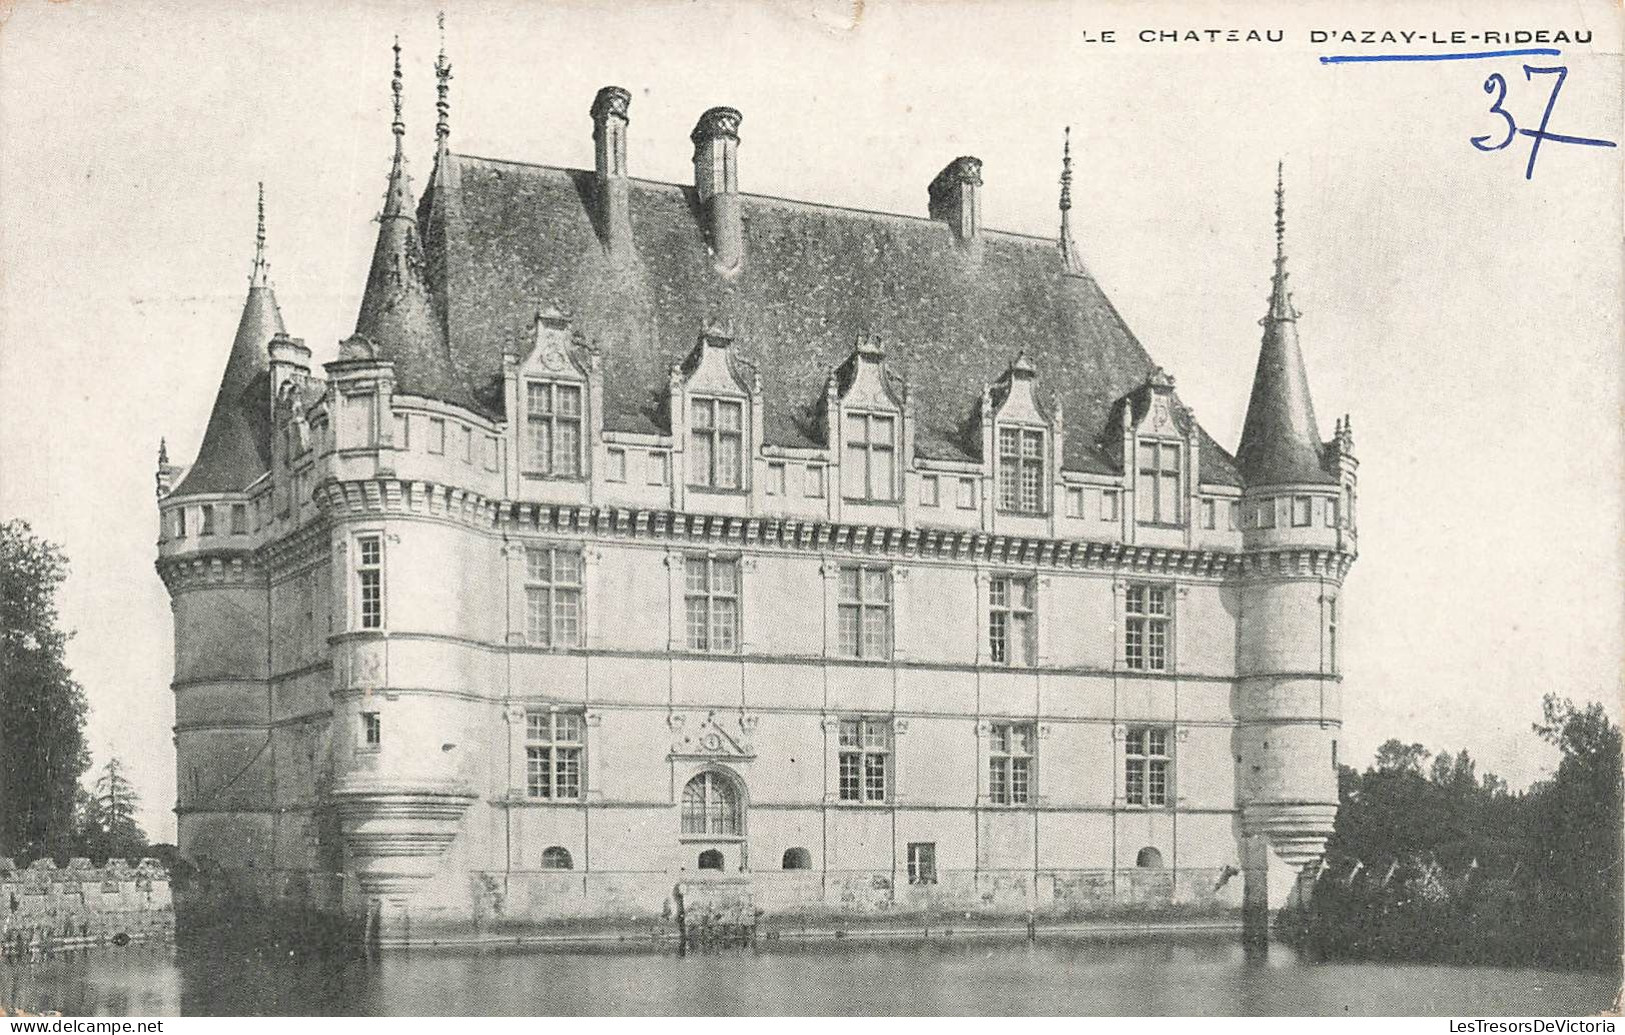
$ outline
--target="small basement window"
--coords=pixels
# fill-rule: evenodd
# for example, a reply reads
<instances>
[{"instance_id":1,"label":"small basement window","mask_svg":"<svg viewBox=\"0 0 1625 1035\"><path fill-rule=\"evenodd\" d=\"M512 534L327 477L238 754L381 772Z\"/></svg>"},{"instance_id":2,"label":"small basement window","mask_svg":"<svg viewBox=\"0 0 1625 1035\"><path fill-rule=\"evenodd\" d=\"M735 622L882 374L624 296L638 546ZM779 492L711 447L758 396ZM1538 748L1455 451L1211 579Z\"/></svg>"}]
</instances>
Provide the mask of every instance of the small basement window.
<instances>
[{"instance_id":1,"label":"small basement window","mask_svg":"<svg viewBox=\"0 0 1625 1035\"><path fill-rule=\"evenodd\" d=\"M811 869L811 858L810 851L803 847L793 847L786 850L783 855L782 868L786 870L806 870Z\"/></svg>"},{"instance_id":2,"label":"small basement window","mask_svg":"<svg viewBox=\"0 0 1625 1035\"><path fill-rule=\"evenodd\" d=\"M1136 868L1159 869L1163 867L1163 857L1160 851L1154 847L1146 847L1139 850L1136 860Z\"/></svg>"},{"instance_id":3,"label":"small basement window","mask_svg":"<svg viewBox=\"0 0 1625 1035\"><path fill-rule=\"evenodd\" d=\"M721 871L724 867L723 853L716 849L708 849L701 852L698 859L698 867L702 870L712 870Z\"/></svg>"},{"instance_id":4,"label":"small basement window","mask_svg":"<svg viewBox=\"0 0 1625 1035\"><path fill-rule=\"evenodd\" d=\"M569 851L561 846L550 846L543 851L541 858L541 868L552 870L573 870L573 860Z\"/></svg>"},{"instance_id":5,"label":"small basement window","mask_svg":"<svg viewBox=\"0 0 1625 1035\"><path fill-rule=\"evenodd\" d=\"M911 885L937 884L937 876L935 862L935 843L909 843L907 853L908 880Z\"/></svg>"}]
</instances>

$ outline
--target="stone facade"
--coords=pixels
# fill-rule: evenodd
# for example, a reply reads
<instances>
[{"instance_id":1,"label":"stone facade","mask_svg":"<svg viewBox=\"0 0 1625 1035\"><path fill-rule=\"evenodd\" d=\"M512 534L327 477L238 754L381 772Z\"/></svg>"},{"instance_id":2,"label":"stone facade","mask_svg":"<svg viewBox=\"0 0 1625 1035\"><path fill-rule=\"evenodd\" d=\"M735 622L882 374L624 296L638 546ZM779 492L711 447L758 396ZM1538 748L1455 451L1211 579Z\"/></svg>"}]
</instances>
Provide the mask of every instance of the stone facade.
<instances>
[{"instance_id":1,"label":"stone facade","mask_svg":"<svg viewBox=\"0 0 1625 1035\"><path fill-rule=\"evenodd\" d=\"M179 847L236 875L247 894L362 919L379 938L659 929L684 912L795 926L1225 915L1282 904L1301 872L1312 876L1335 812L1342 681L1336 656L1337 604L1354 551L1352 439L1342 421L1332 442L1304 438L1318 474L1284 480L1233 458L1204 435L1167 375L1147 362L1092 414L1063 404L1085 367L1029 357L1011 340L996 378L967 368L958 401L935 401L868 331L849 340L808 395L813 433L798 441L776 432L774 372L747 310L696 323L649 391L663 427L617 417L614 338L571 314L580 298L533 300L530 320L501 346L486 390L438 389L464 346L412 337L418 294L443 307L436 216L476 167L448 151L443 132L432 193L411 216L398 154L359 330L319 377L303 344L285 334L259 260L221 402L259 413L261 459L188 489L189 469L161 464L159 570L174 602ZM1252 408L1308 406L1282 260ZM980 162L959 158L931 189L933 220L916 222L954 248L1003 245L977 222ZM696 171L712 202L737 189L738 111L714 108L695 131ZM752 235L723 225L753 200L695 213L694 239L726 242L716 279L758 276L767 261ZM603 261L639 262L639 191L603 190ZM627 94L602 92L593 107L601 179L624 175ZM965 414L958 453L926 445L944 405ZM1043 252L1058 277L1082 281L1072 241ZM1290 428L1314 427L1312 410L1261 425ZM380 280L427 268L423 285ZM863 314L883 334L893 313Z\"/></svg>"}]
</instances>

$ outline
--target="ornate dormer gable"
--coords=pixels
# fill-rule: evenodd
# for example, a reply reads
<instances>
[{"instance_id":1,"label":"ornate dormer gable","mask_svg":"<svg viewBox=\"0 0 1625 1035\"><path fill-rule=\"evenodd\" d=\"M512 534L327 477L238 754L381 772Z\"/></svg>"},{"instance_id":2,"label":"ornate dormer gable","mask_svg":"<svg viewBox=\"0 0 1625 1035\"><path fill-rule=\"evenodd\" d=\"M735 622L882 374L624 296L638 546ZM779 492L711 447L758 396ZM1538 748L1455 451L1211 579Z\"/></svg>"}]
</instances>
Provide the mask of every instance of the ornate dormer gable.
<instances>
[{"instance_id":1,"label":"ornate dormer gable","mask_svg":"<svg viewBox=\"0 0 1625 1035\"><path fill-rule=\"evenodd\" d=\"M328 389L323 405L323 421L316 420L314 414L309 415L313 427L324 424L332 429L334 446L340 450L393 448L393 422L389 417L394 386L394 363L386 358L377 343L365 334L355 333L340 343L337 360L325 365Z\"/></svg>"},{"instance_id":2,"label":"ornate dormer gable","mask_svg":"<svg viewBox=\"0 0 1625 1035\"><path fill-rule=\"evenodd\" d=\"M826 387L826 439L837 458L841 473L841 494L847 501L891 503L902 499L902 472L908 469L911 451L908 434L911 422L906 381L887 368L880 336L865 333L858 336L852 353L831 374Z\"/></svg>"},{"instance_id":3,"label":"ornate dormer gable","mask_svg":"<svg viewBox=\"0 0 1625 1035\"><path fill-rule=\"evenodd\" d=\"M512 413L517 415L518 453L521 473L535 477L577 480L587 478L592 433L600 408L599 356L572 327L570 317L551 303L538 309L530 328L508 357Z\"/></svg>"},{"instance_id":4,"label":"ornate dormer gable","mask_svg":"<svg viewBox=\"0 0 1625 1035\"><path fill-rule=\"evenodd\" d=\"M740 353L731 322L714 322L707 325L689 354L672 368L670 382L673 437L683 442L680 451L684 484L692 490L733 492L749 490L751 461L763 435L762 384L758 370Z\"/></svg>"},{"instance_id":5,"label":"ornate dormer gable","mask_svg":"<svg viewBox=\"0 0 1625 1035\"><path fill-rule=\"evenodd\" d=\"M1036 367L1024 351L1018 353L1002 376L983 391L984 455L992 468L995 488L994 503L998 511L1021 515L1039 515L1049 513L1064 428L1059 400L1045 401L1038 395Z\"/></svg>"},{"instance_id":6,"label":"ornate dormer gable","mask_svg":"<svg viewBox=\"0 0 1625 1035\"><path fill-rule=\"evenodd\" d=\"M1159 526L1185 526L1188 522L1192 490L1199 480L1199 436L1193 412L1176 398L1174 378L1160 367L1154 367L1140 387L1126 397L1121 405L1123 471L1134 499L1134 513L1137 524Z\"/></svg>"},{"instance_id":7,"label":"ornate dormer gable","mask_svg":"<svg viewBox=\"0 0 1625 1035\"><path fill-rule=\"evenodd\" d=\"M521 376L558 379L585 382L591 377L596 356L578 332L573 332L571 318L554 304L538 308L532 323L516 351Z\"/></svg>"}]
</instances>

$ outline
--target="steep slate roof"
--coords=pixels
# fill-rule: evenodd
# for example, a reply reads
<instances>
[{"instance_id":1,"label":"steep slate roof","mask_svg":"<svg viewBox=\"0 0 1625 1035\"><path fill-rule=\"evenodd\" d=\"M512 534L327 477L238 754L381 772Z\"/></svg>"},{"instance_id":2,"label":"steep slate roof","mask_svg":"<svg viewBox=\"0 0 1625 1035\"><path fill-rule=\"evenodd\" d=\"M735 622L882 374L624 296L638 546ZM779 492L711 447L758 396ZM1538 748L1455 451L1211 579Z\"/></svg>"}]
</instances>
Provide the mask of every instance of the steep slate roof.
<instances>
[{"instance_id":1,"label":"steep slate roof","mask_svg":"<svg viewBox=\"0 0 1625 1035\"><path fill-rule=\"evenodd\" d=\"M474 399L449 357L443 311L428 286L426 260L417 218L412 207L402 143L405 129L401 111L402 84L399 45L396 41L393 91L395 116L392 126L395 144L383 207L378 218L379 229L354 335L341 346L340 359L374 355L393 361L398 382L404 385L433 385L436 398L475 409Z\"/></svg>"},{"instance_id":2,"label":"steep slate roof","mask_svg":"<svg viewBox=\"0 0 1625 1035\"><path fill-rule=\"evenodd\" d=\"M196 459L171 496L240 492L269 469L271 408L267 343L273 335L286 330L272 290L262 274L263 259L256 259L256 274L251 284L213 408Z\"/></svg>"},{"instance_id":3,"label":"steep slate roof","mask_svg":"<svg viewBox=\"0 0 1625 1035\"><path fill-rule=\"evenodd\" d=\"M1067 275L1058 241L983 229L974 244L961 245L944 222L742 194L745 270L730 277L717 272L705 244L704 219L692 187L636 180L629 185L636 260L618 265L606 255L595 228L594 173L443 153L421 207L431 288L443 299L452 360L459 376L396 368L401 390L456 401L464 382L487 413L500 413L501 355L526 346L538 308L557 304L602 355L606 428L666 433L669 373L709 320L730 320L744 354L762 371L767 443L794 447L824 444L817 404L831 369L848 357L860 333L882 337L888 366L906 378L916 417L916 449L924 456L974 460L980 453L979 430L970 425L982 388L999 378L1019 349L1035 362L1041 394L1060 394L1067 422L1062 466L1074 471L1120 471L1119 425L1106 425L1114 402L1143 384L1155 365L1089 274ZM1232 459L1203 432L1203 482L1240 484Z\"/></svg>"}]
</instances>

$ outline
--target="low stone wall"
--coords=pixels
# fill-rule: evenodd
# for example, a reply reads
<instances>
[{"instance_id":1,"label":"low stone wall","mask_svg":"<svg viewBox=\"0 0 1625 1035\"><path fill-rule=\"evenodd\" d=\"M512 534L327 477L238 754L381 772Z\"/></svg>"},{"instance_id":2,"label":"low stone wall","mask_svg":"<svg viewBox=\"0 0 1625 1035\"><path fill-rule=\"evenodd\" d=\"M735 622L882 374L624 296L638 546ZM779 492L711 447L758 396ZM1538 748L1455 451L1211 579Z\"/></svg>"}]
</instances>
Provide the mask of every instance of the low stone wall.
<instances>
[{"instance_id":1,"label":"low stone wall","mask_svg":"<svg viewBox=\"0 0 1625 1035\"><path fill-rule=\"evenodd\" d=\"M168 871L155 858L132 863L122 859L110 859L103 867L93 867L88 859L74 858L63 869L47 858L20 869L13 860L0 858L0 947L8 954L24 954L93 945L113 944L172 937L175 925Z\"/></svg>"},{"instance_id":2,"label":"low stone wall","mask_svg":"<svg viewBox=\"0 0 1625 1035\"><path fill-rule=\"evenodd\" d=\"M302 912L342 921L355 935L388 943L597 939L670 939L699 925L763 937L829 934L1006 931L1074 926L1240 924L1244 880L1237 869L1216 869L939 871L935 884L908 884L906 875L883 871L768 870L745 873L573 871L483 871L433 876L407 896L394 897L374 909L339 875L239 872L235 893L187 903L183 916L234 915L245 908L296 916Z\"/></svg>"},{"instance_id":3,"label":"low stone wall","mask_svg":"<svg viewBox=\"0 0 1625 1035\"><path fill-rule=\"evenodd\" d=\"M1001 928L1121 922L1176 923L1200 920L1240 920L1243 881L1235 869L1179 870L943 871L932 884L909 884L889 871L761 871L748 874L571 872L543 871L474 874L471 878L472 918L459 923L453 917L467 916L448 884L407 904L414 939L457 931L502 936L605 933L662 936L674 933L680 911L690 924L712 919L729 926L740 922L738 900L748 900L757 930L764 932L830 931L872 928Z\"/></svg>"}]
</instances>

